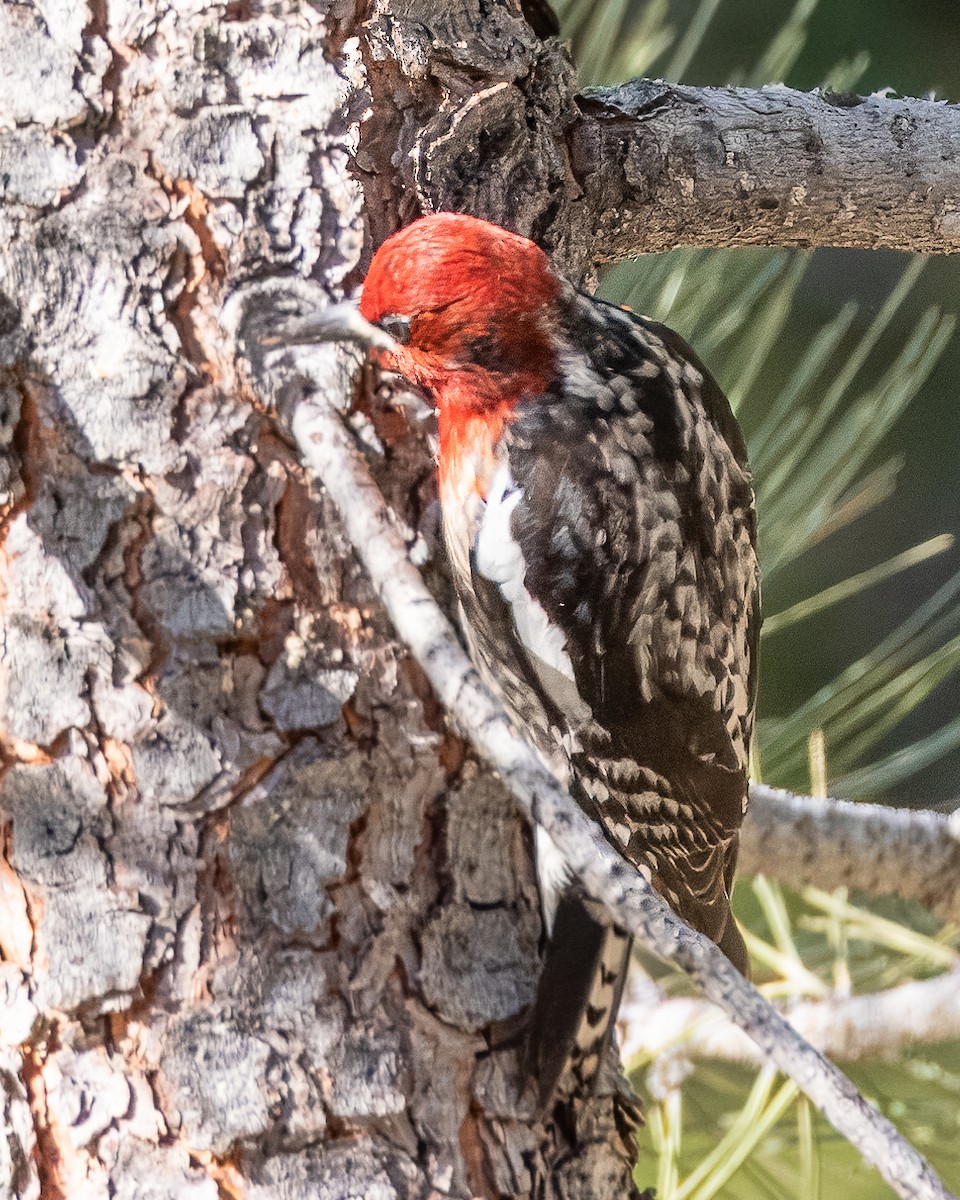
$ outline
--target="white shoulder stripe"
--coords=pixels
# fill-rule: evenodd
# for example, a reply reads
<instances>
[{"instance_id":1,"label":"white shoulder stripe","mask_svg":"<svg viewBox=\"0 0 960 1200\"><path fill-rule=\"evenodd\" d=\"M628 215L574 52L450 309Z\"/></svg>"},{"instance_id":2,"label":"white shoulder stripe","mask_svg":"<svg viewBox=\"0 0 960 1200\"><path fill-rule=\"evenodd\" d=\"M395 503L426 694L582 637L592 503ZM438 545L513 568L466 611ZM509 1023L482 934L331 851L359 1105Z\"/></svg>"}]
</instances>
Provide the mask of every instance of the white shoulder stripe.
<instances>
[{"instance_id":1,"label":"white shoulder stripe","mask_svg":"<svg viewBox=\"0 0 960 1200\"><path fill-rule=\"evenodd\" d=\"M540 889L544 924L548 937L552 932L554 920L559 899L572 879L573 874L566 860L551 838L539 824L534 826L535 843L535 858L538 882Z\"/></svg>"},{"instance_id":2,"label":"white shoulder stripe","mask_svg":"<svg viewBox=\"0 0 960 1200\"><path fill-rule=\"evenodd\" d=\"M520 547L513 537L511 527L511 516L523 497L523 491L514 484L507 463L502 463L492 480L475 542L475 563L480 574L497 585L511 609L517 634L525 649L571 681L574 676L563 633L549 618L543 607L528 591L525 586L526 564Z\"/></svg>"}]
</instances>

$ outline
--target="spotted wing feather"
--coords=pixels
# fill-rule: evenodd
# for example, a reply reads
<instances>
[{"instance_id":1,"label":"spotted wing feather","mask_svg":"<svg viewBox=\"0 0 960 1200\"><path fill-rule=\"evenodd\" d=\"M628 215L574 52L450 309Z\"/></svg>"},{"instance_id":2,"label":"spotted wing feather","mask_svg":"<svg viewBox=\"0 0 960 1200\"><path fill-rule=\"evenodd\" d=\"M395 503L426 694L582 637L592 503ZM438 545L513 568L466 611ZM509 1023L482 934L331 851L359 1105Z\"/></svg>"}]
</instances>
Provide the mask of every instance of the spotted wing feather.
<instances>
[{"instance_id":1,"label":"spotted wing feather","mask_svg":"<svg viewBox=\"0 0 960 1200\"><path fill-rule=\"evenodd\" d=\"M748 750L753 718L758 597L753 500L742 437L719 388L685 342L662 327L581 297L572 306L566 340L578 360L564 372L550 401L523 406L508 434L509 468L524 499L512 511L511 530L525 564L525 587L563 637L580 699L592 717L567 728L573 787L580 802L628 858L647 869L661 891L687 920L716 940L732 942L737 965L746 966L726 897L746 798Z\"/></svg>"},{"instance_id":2,"label":"spotted wing feather","mask_svg":"<svg viewBox=\"0 0 960 1200\"><path fill-rule=\"evenodd\" d=\"M740 969L747 970L745 947L728 908L739 830L746 802L748 749L752 729L759 613L753 499L743 439L724 396L705 368L677 334L569 290L557 332L558 372L549 392L521 401L498 449L500 457L485 504L454 507L445 535L459 573L463 624L479 667L584 809L628 859L642 868L679 914L717 942ZM600 1024L600 1041L608 1036L629 948L576 891L551 895L569 881L554 870L543 887L548 928L559 911L528 1039L527 1059L545 1104L575 1042L585 1060L597 1057L596 1030L583 1021L599 1006L590 978L602 962L611 1010Z\"/></svg>"}]
</instances>

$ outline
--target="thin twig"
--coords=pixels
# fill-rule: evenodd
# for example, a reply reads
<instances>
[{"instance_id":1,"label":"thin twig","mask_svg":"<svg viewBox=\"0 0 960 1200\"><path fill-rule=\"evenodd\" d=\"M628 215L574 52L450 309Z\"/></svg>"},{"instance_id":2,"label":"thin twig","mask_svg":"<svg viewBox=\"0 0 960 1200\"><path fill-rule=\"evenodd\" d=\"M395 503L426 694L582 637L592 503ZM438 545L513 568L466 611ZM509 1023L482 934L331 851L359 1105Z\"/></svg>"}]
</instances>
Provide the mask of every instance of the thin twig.
<instances>
[{"instance_id":1,"label":"thin twig","mask_svg":"<svg viewBox=\"0 0 960 1200\"><path fill-rule=\"evenodd\" d=\"M331 406L319 399L301 402L292 416L291 428L306 466L319 478L340 512L348 535L399 635L428 676L436 694L483 759L497 771L525 814L544 827L590 893L606 904L619 921L661 957L680 966L756 1043L764 1055L794 1080L831 1123L876 1168L899 1196L927 1200L953 1200L930 1165L901 1137L892 1124L862 1098L849 1080L804 1040L734 968L713 943L684 924L633 867L626 863L545 769L532 749L513 731L501 706L483 684L462 650L456 634L408 558L404 540L351 437Z\"/></svg>"}]
</instances>

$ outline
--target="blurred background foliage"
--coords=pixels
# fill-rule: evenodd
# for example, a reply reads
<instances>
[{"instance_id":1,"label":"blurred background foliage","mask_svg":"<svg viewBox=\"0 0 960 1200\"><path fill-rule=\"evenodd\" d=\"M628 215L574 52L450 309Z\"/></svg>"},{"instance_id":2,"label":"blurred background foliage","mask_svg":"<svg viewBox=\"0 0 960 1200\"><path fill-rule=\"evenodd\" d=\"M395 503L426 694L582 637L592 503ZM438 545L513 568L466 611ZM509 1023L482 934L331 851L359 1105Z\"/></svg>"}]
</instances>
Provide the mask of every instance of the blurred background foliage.
<instances>
[{"instance_id":1,"label":"blurred background foliage","mask_svg":"<svg viewBox=\"0 0 960 1200\"><path fill-rule=\"evenodd\" d=\"M888 253L830 249L809 253L759 250L679 251L620 265L604 276L601 294L666 321L692 342L731 397L751 446L760 511L765 613L757 773L770 783L948 811L960 801L960 552L960 408L956 401L960 372L960 261ZM584 85L614 83L643 74L702 85L775 83L865 93L883 90L960 102L960 9L953 0L794 0L559 0L556 6ZM658 1154L643 1153L640 1182L657 1186L660 1200L829 1198L842 1186L846 1200L875 1200L893 1193L779 1076L724 1063L690 1063L672 1072L634 1063L649 1103L650 1135ZM942 930L918 907L807 891L801 896L761 879L739 884L736 905L746 924L757 980L774 996L869 992L958 967L956 931ZM960 1191L960 1043L911 1050L893 1061L848 1064L853 1079L933 1162L949 1187ZM811 765L810 743L823 747L825 768ZM670 992L684 991L676 977L658 981Z\"/></svg>"}]
</instances>

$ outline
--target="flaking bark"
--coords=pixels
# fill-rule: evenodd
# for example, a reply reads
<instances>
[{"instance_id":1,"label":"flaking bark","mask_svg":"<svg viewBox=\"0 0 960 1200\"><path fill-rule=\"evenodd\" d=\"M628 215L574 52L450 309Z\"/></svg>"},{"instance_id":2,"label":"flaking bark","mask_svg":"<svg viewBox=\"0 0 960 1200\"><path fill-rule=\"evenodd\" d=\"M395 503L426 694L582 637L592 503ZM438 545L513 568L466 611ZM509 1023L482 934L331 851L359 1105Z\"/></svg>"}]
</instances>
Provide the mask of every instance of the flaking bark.
<instances>
[{"instance_id":1,"label":"flaking bark","mask_svg":"<svg viewBox=\"0 0 960 1200\"><path fill-rule=\"evenodd\" d=\"M472 775L351 555L331 506L312 492L283 434L234 371L234 344L220 329L224 301L252 280L272 281L284 295L311 276L333 292L359 273L364 237L361 193L350 171L369 94L354 27L317 5L254 13L243 6L183 8L119 3L87 10L0 5L0 427L3 517L2 735L6 761L0 794L0 1197L275 1197L468 1195L501 1189L529 1195L539 1147L522 1121L476 1104L473 1079L491 1022L516 1017L529 1000L537 965L538 904L521 825L490 780ZM417 520L416 479L429 477L429 450L411 438L397 450L393 500ZM502 1068L485 1064L482 1086L508 1092ZM469 822L482 810L483 873Z\"/></svg>"},{"instance_id":2,"label":"flaking bark","mask_svg":"<svg viewBox=\"0 0 960 1200\"><path fill-rule=\"evenodd\" d=\"M283 430L265 408L259 367L238 374L234 334L292 296L337 296L360 279L368 246L427 206L461 207L538 237L570 275L642 244L635 233L598 242L590 207L617 178L582 168L595 141L563 46L537 38L515 4L377 3L366 13L329 5L175 5L114 0L105 5L41 6L4 0L0 15L0 500L3 504L0 837L0 1197L306 1197L531 1194L538 1177L564 1197L605 1197L625 1176L602 1119L556 1175L547 1161L554 1150L518 1106L509 1038L492 1054L490 1029L524 1010L537 968L538 905L522 827L492 776L478 773L392 631L326 497L313 491ZM414 528L433 495L429 448L394 416L365 405L366 443L386 448L377 470L391 503ZM278 409L303 395L303 376L274 379ZM340 399L350 391L331 358L325 388ZM684 241L702 237L692 209ZM594 127L607 137L609 105Z\"/></svg>"}]
</instances>

